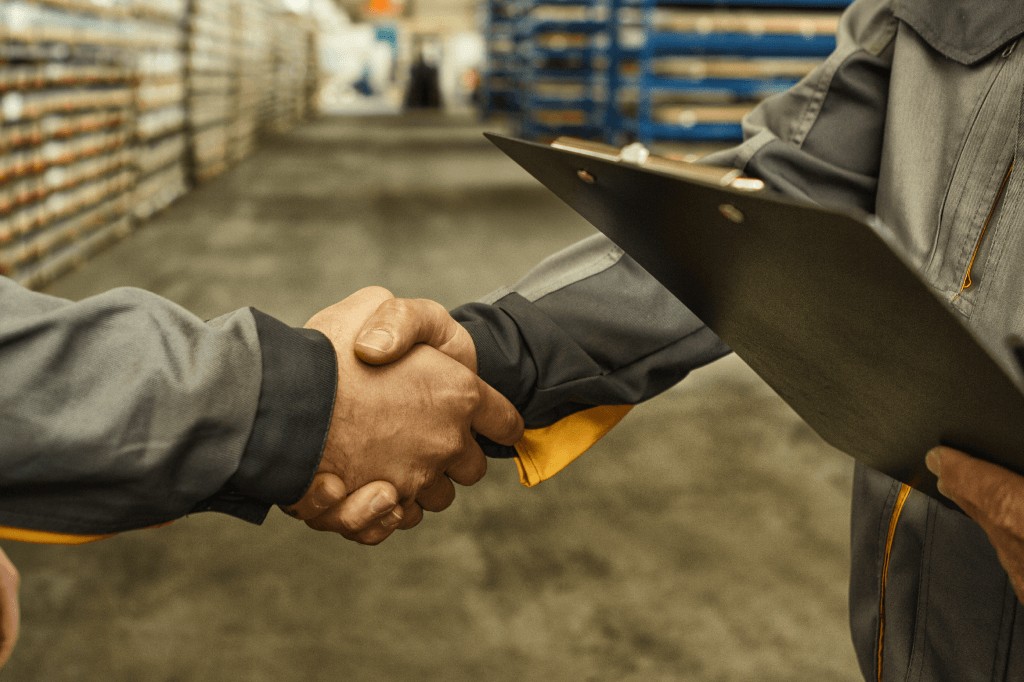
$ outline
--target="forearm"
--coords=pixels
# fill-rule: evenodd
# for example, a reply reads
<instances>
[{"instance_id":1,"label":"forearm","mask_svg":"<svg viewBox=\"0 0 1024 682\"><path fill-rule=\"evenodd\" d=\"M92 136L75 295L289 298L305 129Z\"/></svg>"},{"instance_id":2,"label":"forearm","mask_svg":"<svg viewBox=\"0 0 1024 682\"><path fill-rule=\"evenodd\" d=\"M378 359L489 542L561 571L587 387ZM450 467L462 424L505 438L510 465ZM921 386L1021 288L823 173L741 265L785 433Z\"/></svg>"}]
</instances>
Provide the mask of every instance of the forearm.
<instances>
[{"instance_id":1,"label":"forearm","mask_svg":"<svg viewBox=\"0 0 1024 682\"><path fill-rule=\"evenodd\" d=\"M545 260L513 287L497 291L480 303L464 305L452 314L470 332L476 345L480 376L508 397L523 415L528 429L546 426L566 416L597 405L631 405L650 398L680 381L688 372L729 352L722 342L666 290L602 235L589 238Z\"/></svg>"},{"instance_id":2,"label":"forearm","mask_svg":"<svg viewBox=\"0 0 1024 682\"><path fill-rule=\"evenodd\" d=\"M4 435L0 443L0 526L79 534L108 533L165 522L193 511L217 509L258 523L272 504L295 502L307 488L319 461L332 410L336 376L334 353L330 342L316 332L292 329L264 315L244 308L206 323L164 299L140 290L120 289L76 303L28 292L7 279L0 279L0 394Z\"/></svg>"}]
</instances>

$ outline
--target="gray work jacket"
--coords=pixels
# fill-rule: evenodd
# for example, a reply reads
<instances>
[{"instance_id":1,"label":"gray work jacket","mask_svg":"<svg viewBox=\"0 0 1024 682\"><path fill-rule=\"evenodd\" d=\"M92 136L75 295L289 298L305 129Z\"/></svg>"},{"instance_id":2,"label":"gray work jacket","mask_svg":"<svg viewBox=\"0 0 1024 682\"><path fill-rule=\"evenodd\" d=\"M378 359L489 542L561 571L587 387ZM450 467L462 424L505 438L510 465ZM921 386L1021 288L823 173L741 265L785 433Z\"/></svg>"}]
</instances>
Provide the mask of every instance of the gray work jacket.
<instances>
[{"instance_id":1,"label":"gray work jacket","mask_svg":"<svg viewBox=\"0 0 1024 682\"><path fill-rule=\"evenodd\" d=\"M165 523L191 512L215 510L259 523L273 504L294 504L308 488L320 460L334 404L337 361L331 343L317 331L291 328L257 310L245 309L205 322L164 298L136 289L118 289L75 303L27 290L0 276L0 537L65 542Z\"/></svg>"},{"instance_id":2,"label":"gray work jacket","mask_svg":"<svg viewBox=\"0 0 1024 682\"><path fill-rule=\"evenodd\" d=\"M1024 29L1024 4L1016 0L857 0L842 17L835 53L793 89L762 104L744 120L744 143L709 159L710 163L735 166L791 197L877 214L894 233L905 255L1005 366L1019 376L1004 342L1010 334L1024 335L1024 161L1011 172L1011 162L1023 142L1024 48L1015 42ZM516 284L454 311L478 345L480 375L512 399L531 429L549 425L595 405L637 403L676 383L689 371L728 350L678 302L602 236L594 236L548 259ZM856 652L865 680L1024 680L1024 613L986 536L971 519L913 491L906 496L900 483L865 467L857 467L853 495L850 618ZM490 455L513 453L489 443ZM888 570L883 584L884 558L889 555ZM884 595L884 639L880 634Z\"/></svg>"}]
</instances>

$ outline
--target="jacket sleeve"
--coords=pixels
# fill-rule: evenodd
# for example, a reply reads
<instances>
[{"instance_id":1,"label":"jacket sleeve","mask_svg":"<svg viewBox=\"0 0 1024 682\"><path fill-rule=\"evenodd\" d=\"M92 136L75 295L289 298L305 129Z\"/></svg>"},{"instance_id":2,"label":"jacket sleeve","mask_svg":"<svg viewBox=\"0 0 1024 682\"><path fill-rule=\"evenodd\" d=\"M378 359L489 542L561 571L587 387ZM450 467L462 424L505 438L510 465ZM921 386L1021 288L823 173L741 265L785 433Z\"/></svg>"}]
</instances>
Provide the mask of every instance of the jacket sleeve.
<instances>
[{"instance_id":1,"label":"jacket sleeve","mask_svg":"<svg viewBox=\"0 0 1024 682\"><path fill-rule=\"evenodd\" d=\"M246 308L206 322L167 300L138 289L118 289L75 303L30 291L0 277L0 527L0 537L46 542L77 542L125 530L161 524L196 511L221 511L258 524L273 504L294 504L309 486L320 459L333 408L336 383L336 360L331 342L318 332L291 328L258 311Z\"/></svg>"},{"instance_id":2,"label":"jacket sleeve","mask_svg":"<svg viewBox=\"0 0 1024 682\"><path fill-rule=\"evenodd\" d=\"M480 376L509 398L524 416L528 431L515 450L484 441L485 451L492 456L516 457L523 482L530 486L554 474L602 436L634 405L670 387L694 369L729 352L722 342L677 300L602 235L592 236L545 260L514 286L496 291L481 301L456 308L452 315L467 328L476 343ZM744 143L706 158L706 164L736 167L788 196L816 203L872 212L879 169L896 19L885 0L859 0L844 13L837 36L837 49L827 60L788 92L766 100L744 119Z\"/></svg>"}]
</instances>

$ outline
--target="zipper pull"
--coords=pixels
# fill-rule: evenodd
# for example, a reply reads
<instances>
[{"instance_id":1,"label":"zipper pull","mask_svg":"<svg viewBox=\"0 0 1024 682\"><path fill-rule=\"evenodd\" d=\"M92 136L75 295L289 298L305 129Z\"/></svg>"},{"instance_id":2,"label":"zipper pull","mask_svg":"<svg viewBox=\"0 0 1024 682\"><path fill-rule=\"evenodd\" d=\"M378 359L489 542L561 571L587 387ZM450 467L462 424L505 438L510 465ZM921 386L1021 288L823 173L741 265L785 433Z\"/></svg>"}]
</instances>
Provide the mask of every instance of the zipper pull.
<instances>
[{"instance_id":1,"label":"zipper pull","mask_svg":"<svg viewBox=\"0 0 1024 682\"><path fill-rule=\"evenodd\" d=\"M1014 51L1016 45L1018 41L1016 40L1011 44L1006 48L1005 48L1001 55L1004 59L1009 57Z\"/></svg>"}]
</instances>

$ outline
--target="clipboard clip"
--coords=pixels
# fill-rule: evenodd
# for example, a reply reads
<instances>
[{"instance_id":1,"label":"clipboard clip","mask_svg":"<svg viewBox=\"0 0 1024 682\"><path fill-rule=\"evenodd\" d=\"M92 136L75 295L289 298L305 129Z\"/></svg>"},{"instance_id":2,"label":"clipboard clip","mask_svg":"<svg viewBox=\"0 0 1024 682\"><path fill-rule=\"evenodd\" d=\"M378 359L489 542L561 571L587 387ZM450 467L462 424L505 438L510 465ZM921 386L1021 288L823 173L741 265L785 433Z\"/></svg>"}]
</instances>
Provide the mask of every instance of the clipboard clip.
<instances>
[{"instance_id":1,"label":"clipboard clip","mask_svg":"<svg viewBox=\"0 0 1024 682\"><path fill-rule=\"evenodd\" d=\"M748 192L756 192L764 189L764 184L761 180L744 177L739 169L702 165L651 154L641 143L633 143L620 149L611 145L563 136L551 143L551 147L590 157L617 163L624 163L662 172L689 180L698 181Z\"/></svg>"}]
</instances>

